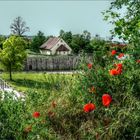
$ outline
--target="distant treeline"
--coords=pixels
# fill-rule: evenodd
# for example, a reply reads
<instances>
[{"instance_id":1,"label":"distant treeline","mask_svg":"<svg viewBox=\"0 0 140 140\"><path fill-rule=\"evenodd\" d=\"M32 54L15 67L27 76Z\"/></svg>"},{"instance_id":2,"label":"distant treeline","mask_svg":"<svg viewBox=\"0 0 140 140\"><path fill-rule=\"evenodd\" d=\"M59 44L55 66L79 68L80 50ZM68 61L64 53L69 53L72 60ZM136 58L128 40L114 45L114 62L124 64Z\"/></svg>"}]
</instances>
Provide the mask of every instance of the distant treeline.
<instances>
[{"instance_id":1,"label":"distant treeline","mask_svg":"<svg viewBox=\"0 0 140 140\"><path fill-rule=\"evenodd\" d=\"M97 34L93 37L91 37L91 33L86 30L85 30L80 34L74 34L70 31L68 31L60 30L59 37L61 37L72 49L74 54L80 53L78 52L92 53L95 51L97 51L109 49L110 46L108 45L112 44L112 39L111 37L106 40L102 38L98 35ZM12 35L21 36L25 39L26 43L26 44L25 48L29 50L34 52L39 53L39 47L51 37L53 37L53 35L45 36L43 32L42 31L38 31L38 33L34 36L25 36L24 34L29 31L29 27L27 25L26 27L26 22L22 19L23 18L19 16L15 18L11 24L10 28L11 32L11 35L5 36L1 35L0 38L0 48L2 48L4 42L6 38L7 38ZM117 44L119 43L118 41Z\"/></svg>"},{"instance_id":2,"label":"distant treeline","mask_svg":"<svg viewBox=\"0 0 140 140\"><path fill-rule=\"evenodd\" d=\"M59 37L61 37L72 49L74 54L77 54L81 52L89 53L93 53L94 51L107 50L111 47L110 46L112 43L111 39L106 40L102 38L98 35L96 35L93 37L91 37L91 33L85 30L82 34L72 34L72 32L70 31L65 32L64 30L60 30ZM51 37L53 37L53 35L47 36L46 37L42 31L38 31L37 35L33 36L23 36L23 37L26 41L26 49L28 49L30 51L37 53L39 53L39 47ZM0 48L2 48L2 45L4 41L9 37L1 35L0 38ZM117 44L120 42L116 42Z\"/></svg>"}]
</instances>

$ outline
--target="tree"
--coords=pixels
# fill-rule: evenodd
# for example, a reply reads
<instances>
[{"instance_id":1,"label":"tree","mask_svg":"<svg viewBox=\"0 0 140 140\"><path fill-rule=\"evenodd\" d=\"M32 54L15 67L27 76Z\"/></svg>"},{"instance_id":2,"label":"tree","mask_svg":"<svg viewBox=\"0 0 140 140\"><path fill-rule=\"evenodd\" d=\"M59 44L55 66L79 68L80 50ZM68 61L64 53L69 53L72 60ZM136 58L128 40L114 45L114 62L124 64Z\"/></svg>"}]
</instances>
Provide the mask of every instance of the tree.
<instances>
[{"instance_id":1,"label":"tree","mask_svg":"<svg viewBox=\"0 0 140 140\"><path fill-rule=\"evenodd\" d=\"M90 53L92 53L92 50L88 48L90 48L90 47L91 33L86 30L84 30L82 36L83 39L85 43L85 48L84 46L85 50L84 48L85 52Z\"/></svg>"},{"instance_id":2,"label":"tree","mask_svg":"<svg viewBox=\"0 0 140 140\"><path fill-rule=\"evenodd\" d=\"M86 30L84 30L82 36L85 40L88 44L89 43L91 38L91 33Z\"/></svg>"},{"instance_id":3,"label":"tree","mask_svg":"<svg viewBox=\"0 0 140 140\"><path fill-rule=\"evenodd\" d=\"M65 32L62 30L60 30L60 35L59 35L70 47L72 39L72 35L71 31L67 32Z\"/></svg>"},{"instance_id":4,"label":"tree","mask_svg":"<svg viewBox=\"0 0 140 140\"><path fill-rule=\"evenodd\" d=\"M23 21L22 17L18 16L17 19L16 17L10 27L11 31L14 35L22 36L25 32L29 31L29 27L26 26L26 22L24 21Z\"/></svg>"},{"instance_id":5,"label":"tree","mask_svg":"<svg viewBox=\"0 0 140 140\"><path fill-rule=\"evenodd\" d=\"M3 44L6 39L6 37L2 35L0 35L0 48L2 49L3 48Z\"/></svg>"},{"instance_id":6,"label":"tree","mask_svg":"<svg viewBox=\"0 0 140 140\"><path fill-rule=\"evenodd\" d=\"M74 53L79 53L79 52L84 50L85 48L85 42L82 36L83 35L77 34L75 35L73 35L71 45L71 47Z\"/></svg>"},{"instance_id":7,"label":"tree","mask_svg":"<svg viewBox=\"0 0 140 140\"><path fill-rule=\"evenodd\" d=\"M88 48L92 51L90 52L97 51L103 51L107 48L105 48L106 41L100 38L101 37L96 35L90 42L90 48Z\"/></svg>"},{"instance_id":8,"label":"tree","mask_svg":"<svg viewBox=\"0 0 140 140\"><path fill-rule=\"evenodd\" d=\"M45 37L43 32L39 31L36 36L35 36L31 42L31 43L30 47L32 51L39 52L39 47L46 41L46 37Z\"/></svg>"},{"instance_id":9,"label":"tree","mask_svg":"<svg viewBox=\"0 0 140 140\"><path fill-rule=\"evenodd\" d=\"M84 30L82 34L77 34L72 36L71 47L73 49L74 53L79 53L80 51L89 52L89 50L88 50L91 37L91 34L87 31L85 29L85 32Z\"/></svg>"},{"instance_id":10,"label":"tree","mask_svg":"<svg viewBox=\"0 0 140 140\"><path fill-rule=\"evenodd\" d=\"M111 1L111 5L109 9L104 12L103 11L104 17L104 19L107 20L115 26L113 30L110 32L115 36L117 36L121 39L123 39L123 41L127 41L135 46L136 48L140 46L140 1L138 0L120 0L116 0L112 2Z\"/></svg>"},{"instance_id":11,"label":"tree","mask_svg":"<svg viewBox=\"0 0 140 140\"><path fill-rule=\"evenodd\" d=\"M25 61L27 54L26 56L26 52L25 48L26 44L25 40L22 37L12 36L10 37L5 41L3 45L3 49L0 50L0 60L3 65L5 69L6 70L8 71L10 76L10 80L12 80L12 71L15 70L21 70L23 67L24 59Z\"/></svg>"}]
</instances>

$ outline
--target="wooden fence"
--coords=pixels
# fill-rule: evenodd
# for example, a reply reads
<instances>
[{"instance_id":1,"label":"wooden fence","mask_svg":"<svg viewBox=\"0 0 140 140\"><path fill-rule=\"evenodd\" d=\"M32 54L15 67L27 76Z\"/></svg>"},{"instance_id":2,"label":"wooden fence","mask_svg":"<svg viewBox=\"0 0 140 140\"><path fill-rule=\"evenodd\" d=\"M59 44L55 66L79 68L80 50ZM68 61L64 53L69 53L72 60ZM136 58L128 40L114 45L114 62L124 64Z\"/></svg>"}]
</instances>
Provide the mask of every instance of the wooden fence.
<instances>
[{"instance_id":1,"label":"wooden fence","mask_svg":"<svg viewBox=\"0 0 140 140\"><path fill-rule=\"evenodd\" d=\"M0 78L0 90L4 90L5 88L9 88L8 84L6 82Z\"/></svg>"},{"instance_id":2,"label":"wooden fence","mask_svg":"<svg viewBox=\"0 0 140 140\"><path fill-rule=\"evenodd\" d=\"M80 56L50 56L42 57L38 57L32 56L34 57L28 57L25 63L25 67L24 70L27 71L44 71L51 70L49 71L58 70L73 70L77 69L78 66L80 62Z\"/></svg>"}]
</instances>

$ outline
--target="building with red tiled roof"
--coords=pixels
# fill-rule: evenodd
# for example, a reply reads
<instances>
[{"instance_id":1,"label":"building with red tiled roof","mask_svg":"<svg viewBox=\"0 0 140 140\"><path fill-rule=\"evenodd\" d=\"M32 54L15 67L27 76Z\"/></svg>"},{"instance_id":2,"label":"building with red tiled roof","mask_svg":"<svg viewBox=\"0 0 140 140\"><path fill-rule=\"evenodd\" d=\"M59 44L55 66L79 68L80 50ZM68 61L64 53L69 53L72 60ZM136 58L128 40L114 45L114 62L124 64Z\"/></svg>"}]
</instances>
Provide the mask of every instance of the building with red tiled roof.
<instances>
[{"instance_id":1,"label":"building with red tiled roof","mask_svg":"<svg viewBox=\"0 0 140 140\"><path fill-rule=\"evenodd\" d=\"M40 53L43 54L51 55L58 54L64 55L71 54L72 50L68 45L62 38L56 37L52 37L47 40L49 41L47 41L43 44L40 46Z\"/></svg>"}]
</instances>

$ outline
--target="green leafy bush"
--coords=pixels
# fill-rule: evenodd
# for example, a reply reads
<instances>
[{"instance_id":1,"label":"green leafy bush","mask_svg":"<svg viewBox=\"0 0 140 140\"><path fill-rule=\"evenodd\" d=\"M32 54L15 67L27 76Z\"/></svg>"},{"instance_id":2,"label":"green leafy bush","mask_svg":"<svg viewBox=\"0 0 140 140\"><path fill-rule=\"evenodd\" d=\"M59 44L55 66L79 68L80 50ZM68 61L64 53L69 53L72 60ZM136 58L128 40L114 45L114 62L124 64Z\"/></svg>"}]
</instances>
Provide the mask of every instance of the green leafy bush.
<instances>
[{"instance_id":1,"label":"green leafy bush","mask_svg":"<svg viewBox=\"0 0 140 140\"><path fill-rule=\"evenodd\" d=\"M96 110L91 114L94 116L94 120L91 121L97 121L98 123L96 127L97 128L91 129L93 130L95 134L99 134L97 139L111 139L115 140L119 139L124 140L129 139L133 139L134 137L135 132L136 128L140 126L140 120L139 122L140 114L140 102L139 98L140 84L140 66L139 62L132 57L128 59L122 60L118 60L115 56L111 56L108 52L106 55L102 56L102 53L101 53L97 55L99 57L94 58L90 63L86 62L85 61L85 65L82 66L84 71L82 74L80 78L80 88L84 98L84 102L85 104L89 103L93 103L96 107ZM110 105L110 106L107 107L103 105L103 99L102 99L104 94L108 94L112 97L112 101ZM122 67L119 72L117 67L119 64ZM100 61L95 58L99 58L100 56ZM91 136L95 135L91 133ZM103 59L103 64L102 62Z\"/></svg>"}]
</instances>

